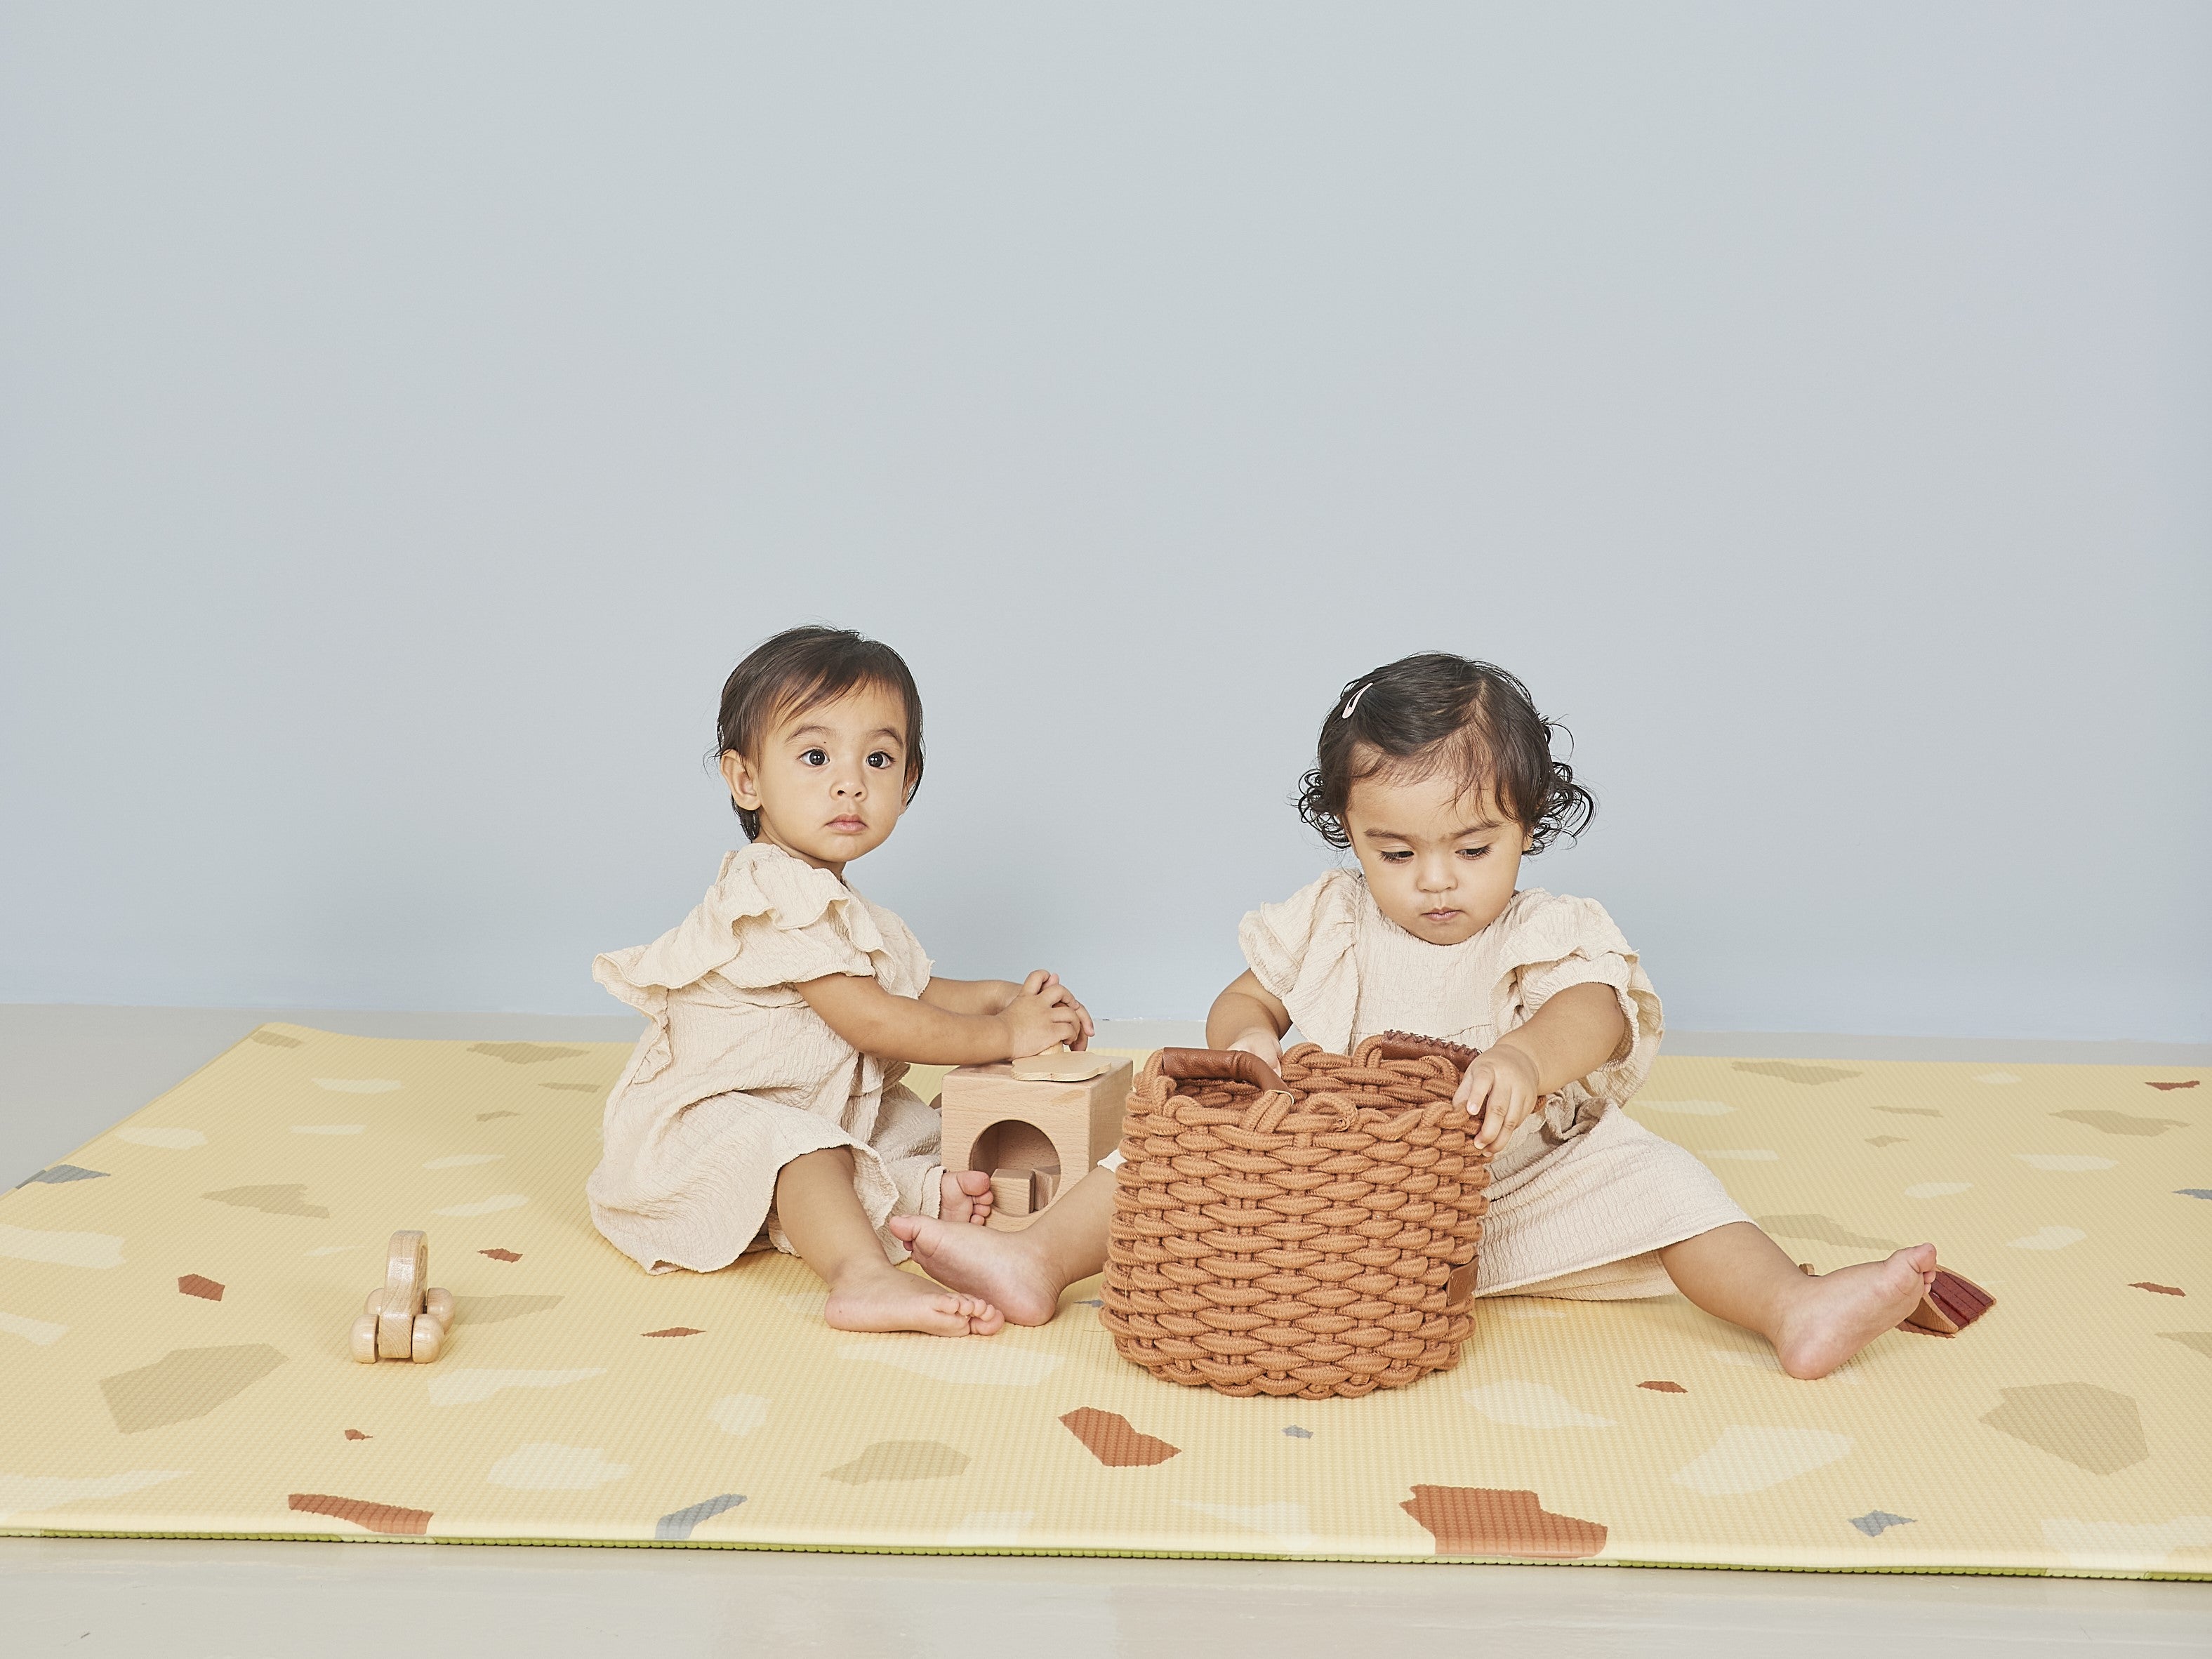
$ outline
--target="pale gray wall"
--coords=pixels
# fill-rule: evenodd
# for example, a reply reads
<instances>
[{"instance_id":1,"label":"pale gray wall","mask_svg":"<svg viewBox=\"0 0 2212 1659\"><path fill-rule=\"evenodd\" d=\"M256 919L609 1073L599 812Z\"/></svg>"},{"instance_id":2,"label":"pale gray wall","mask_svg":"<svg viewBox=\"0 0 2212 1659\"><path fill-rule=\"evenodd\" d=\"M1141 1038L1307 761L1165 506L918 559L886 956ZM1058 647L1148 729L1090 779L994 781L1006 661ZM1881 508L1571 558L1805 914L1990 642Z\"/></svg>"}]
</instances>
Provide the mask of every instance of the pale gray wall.
<instances>
[{"instance_id":1,"label":"pale gray wall","mask_svg":"<svg viewBox=\"0 0 2212 1659\"><path fill-rule=\"evenodd\" d=\"M2206 1039L2212 508L2212 11L2201 5L1313 6L9 5L0 10L0 1000L607 1011L587 959L673 923L737 830L700 765L720 678L759 636L810 617L876 631L908 653L927 697L932 766L913 816L855 878L907 916L951 974L1058 965L1103 1014L1191 1015L1235 969L1234 919L1329 862L1285 803L1336 686L1380 659L1436 646L1504 661L1571 726L1603 807L1591 837L1528 873L1612 907L1684 1026Z\"/></svg>"}]
</instances>

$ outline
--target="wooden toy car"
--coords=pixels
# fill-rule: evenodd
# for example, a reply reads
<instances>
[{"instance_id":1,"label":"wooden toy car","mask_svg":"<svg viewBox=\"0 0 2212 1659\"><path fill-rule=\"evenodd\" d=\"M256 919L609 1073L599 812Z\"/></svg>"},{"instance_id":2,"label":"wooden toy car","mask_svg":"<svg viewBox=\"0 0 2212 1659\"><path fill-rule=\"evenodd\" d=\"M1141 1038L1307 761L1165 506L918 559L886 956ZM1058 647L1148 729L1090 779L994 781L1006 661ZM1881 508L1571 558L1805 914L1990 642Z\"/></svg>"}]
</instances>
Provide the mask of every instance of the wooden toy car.
<instances>
[{"instance_id":1,"label":"wooden toy car","mask_svg":"<svg viewBox=\"0 0 2212 1659\"><path fill-rule=\"evenodd\" d=\"M363 1311L351 1327L350 1346L353 1358L362 1364L375 1364L380 1358L406 1359L422 1364L438 1359L454 1316L454 1299L447 1289L427 1285L428 1263L427 1234L419 1231L400 1231L391 1237L385 1286L368 1294Z\"/></svg>"}]
</instances>

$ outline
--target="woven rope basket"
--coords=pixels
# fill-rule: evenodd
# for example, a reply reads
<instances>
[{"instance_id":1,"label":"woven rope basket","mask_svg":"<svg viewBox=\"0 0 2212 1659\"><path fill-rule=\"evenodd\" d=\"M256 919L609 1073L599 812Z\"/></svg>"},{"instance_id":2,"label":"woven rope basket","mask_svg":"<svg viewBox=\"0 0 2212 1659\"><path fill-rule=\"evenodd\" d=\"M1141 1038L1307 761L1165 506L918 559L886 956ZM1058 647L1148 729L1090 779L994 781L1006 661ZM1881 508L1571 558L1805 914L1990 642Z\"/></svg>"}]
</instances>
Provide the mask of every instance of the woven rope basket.
<instances>
[{"instance_id":1,"label":"woven rope basket","mask_svg":"<svg viewBox=\"0 0 2212 1659\"><path fill-rule=\"evenodd\" d=\"M1451 1100L1472 1049L1392 1032L1367 1041L1349 1058L1302 1043L1285 1054L1279 1078L1255 1056L1240 1052L1164 1048L1148 1060L1127 1107L1101 1316L1122 1357L1164 1380L1241 1396L1356 1397L1456 1365L1467 1337L1491 1153L1473 1145L1472 1121Z\"/></svg>"}]
</instances>

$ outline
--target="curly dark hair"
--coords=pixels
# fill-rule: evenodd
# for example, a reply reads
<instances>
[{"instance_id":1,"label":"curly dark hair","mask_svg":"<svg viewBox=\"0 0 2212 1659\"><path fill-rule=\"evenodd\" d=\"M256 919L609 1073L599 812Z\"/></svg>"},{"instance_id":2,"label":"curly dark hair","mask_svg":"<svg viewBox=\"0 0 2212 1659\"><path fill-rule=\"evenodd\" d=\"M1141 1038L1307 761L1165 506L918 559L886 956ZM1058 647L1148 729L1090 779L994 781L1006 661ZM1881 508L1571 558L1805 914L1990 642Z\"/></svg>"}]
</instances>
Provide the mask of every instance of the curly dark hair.
<instances>
[{"instance_id":1,"label":"curly dark hair","mask_svg":"<svg viewBox=\"0 0 2212 1659\"><path fill-rule=\"evenodd\" d=\"M905 798L910 801L920 786L924 770L923 711L917 687L908 665L894 648L850 629L804 625L781 632L757 646L729 675L722 691L716 727L716 744L708 760L711 770L728 751L757 758L756 746L779 718L804 713L832 702L862 685L878 686L902 699L906 719ZM738 806L732 801L748 841L758 839L759 812Z\"/></svg>"},{"instance_id":2,"label":"curly dark hair","mask_svg":"<svg viewBox=\"0 0 2212 1659\"><path fill-rule=\"evenodd\" d=\"M1470 793L1489 786L1500 809L1529 833L1533 853L1541 853L1564 834L1572 840L1589 824L1597 805L1593 793L1575 780L1572 766L1553 754L1553 738L1567 728L1540 714L1522 681L1497 665L1434 651L1402 658L1346 684L1321 727L1315 769L1304 775L1297 802L1300 814L1329 844L1340 848L1351 845L1343 816L1352 784L1383 772L1417 780L1450 768Z\"/></svg>"}]
</instances>

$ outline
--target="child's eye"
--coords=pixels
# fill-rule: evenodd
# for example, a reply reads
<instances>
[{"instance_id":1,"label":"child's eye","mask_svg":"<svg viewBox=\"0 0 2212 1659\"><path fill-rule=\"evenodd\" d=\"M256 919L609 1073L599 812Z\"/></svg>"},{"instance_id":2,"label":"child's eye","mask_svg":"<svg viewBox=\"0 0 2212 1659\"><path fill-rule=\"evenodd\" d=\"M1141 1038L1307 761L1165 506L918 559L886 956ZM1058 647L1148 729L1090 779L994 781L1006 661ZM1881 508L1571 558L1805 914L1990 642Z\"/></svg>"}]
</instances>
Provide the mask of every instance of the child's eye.
<instances>
[{"instance_id":1,"label":"child's eye","mask_svg":"<svg viewBox=\"0 0 2212 1659\"><path fill-rule=\"evenodd\" d=\"M1410 860L1412 855L1409 849L1389 849L1381 853L1380 856L1382 861L1391 864L1402 863Z\"/></svg>"},{"instance_id":2,"label":"child's eye","mask_svg":"<svg viewBox=\"0 0 2212 1659\"><path fill-rule=\"evenodd\" d=\"M1461 849L1462 856L1471 859L1479 859L1486 855L1491 849L1488 845Z\"/></svg>"},{"instance_id":3,"label":"child's eye","mask_svg":"<svg viewBox=\"0 0 2212 1659\"><path fill-rule=\"evenodd\" d=\"M811 767L819 767L826 764L828 757L825 751L817 747L804 751L800 757L803 764Z\"/></svg>"},{"instance_id":4,"label":"child's eye","mask_svg":"<svg viewBox=\"0 0 2212 1659\"><path fill-rule=\"evenodd\" d=\"M876 751L870 754L867 759L867 765L876 769L886 769L894 764L893 757L882 751Z\"/></svg>"}]
</instances>

